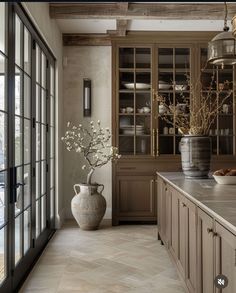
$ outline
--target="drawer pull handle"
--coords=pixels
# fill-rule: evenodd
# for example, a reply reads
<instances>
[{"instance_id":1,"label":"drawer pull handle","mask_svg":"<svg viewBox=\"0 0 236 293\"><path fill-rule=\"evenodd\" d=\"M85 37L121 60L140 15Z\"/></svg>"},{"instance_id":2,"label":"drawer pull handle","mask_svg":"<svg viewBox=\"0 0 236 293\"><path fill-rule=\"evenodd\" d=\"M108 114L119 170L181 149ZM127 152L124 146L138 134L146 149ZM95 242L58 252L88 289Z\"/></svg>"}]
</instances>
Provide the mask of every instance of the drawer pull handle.
<instances>
[{"instance_id":1,"label":"drawer pull handle","mask_svg":"<svg viewBox=\"0 0 236 293\"><path fill-rule=\"evenodd\" d=\"M213 229L211 228L207 228L207 230L208 234L213 233Z\"/></svg>"},{"instance_id":2,"label":"drawer pull handle","mask_svg":"<svg viewBox=\"0 0 236 293\"><path fill-rule=\"evenodd\" d=\"M137 168L135 167L122 167L119 169L126 170L133 170Z\"/></svg>"}]
</instances>

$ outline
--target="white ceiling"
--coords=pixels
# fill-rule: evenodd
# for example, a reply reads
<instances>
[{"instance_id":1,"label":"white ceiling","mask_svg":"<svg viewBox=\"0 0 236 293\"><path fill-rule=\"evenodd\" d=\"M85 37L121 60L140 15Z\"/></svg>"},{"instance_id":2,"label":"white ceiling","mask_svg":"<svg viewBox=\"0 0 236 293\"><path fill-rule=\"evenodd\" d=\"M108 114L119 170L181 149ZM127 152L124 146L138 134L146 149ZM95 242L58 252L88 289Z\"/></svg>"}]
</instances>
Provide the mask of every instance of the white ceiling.
<instances>
[{"instance_id":1,"label":"white ceiling","mask_svg":"<svg viewBox=\"0 0 236 293\"><path fill-rule=\"evenodd\" d=\"M144 20L138 19L129 21L128 30L135 31L222 31L224 23L222 18L222 20ZM116 30L116 20L112 19L57 19L58 24L60 29L63 33L105 33L109 30ZM228 25L231 30L231 21L228 21Z\"/></svg>"}]
</instances>

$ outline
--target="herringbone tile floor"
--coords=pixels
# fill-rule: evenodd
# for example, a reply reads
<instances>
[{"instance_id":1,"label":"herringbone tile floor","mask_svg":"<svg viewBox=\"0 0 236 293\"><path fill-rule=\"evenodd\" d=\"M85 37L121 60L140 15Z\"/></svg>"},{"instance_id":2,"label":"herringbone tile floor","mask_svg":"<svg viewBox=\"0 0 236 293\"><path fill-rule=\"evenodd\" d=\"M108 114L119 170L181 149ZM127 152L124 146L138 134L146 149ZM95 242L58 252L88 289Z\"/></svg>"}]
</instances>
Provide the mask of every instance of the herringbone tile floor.
<instances>
[{"instance_id":1,"label":"herringbone tile floor","mask_svg":"<svg viewBox=\"0 0 236 293\"><path fill-rule=\"evenodd\" d=\"M185 292L174 266L168 255L166 250L157 239L157 230L156 226L143 225L125 225L114 227L110 227L102 226L98 231L83 231L78 228L75 223L69 222L62 229L57 231L26 281L20 292L31 293L52 293L56 292L61 293L73 292L84 293L149 293L155 292L160 293L178 293Z\"/></svg>"}]
</instances>

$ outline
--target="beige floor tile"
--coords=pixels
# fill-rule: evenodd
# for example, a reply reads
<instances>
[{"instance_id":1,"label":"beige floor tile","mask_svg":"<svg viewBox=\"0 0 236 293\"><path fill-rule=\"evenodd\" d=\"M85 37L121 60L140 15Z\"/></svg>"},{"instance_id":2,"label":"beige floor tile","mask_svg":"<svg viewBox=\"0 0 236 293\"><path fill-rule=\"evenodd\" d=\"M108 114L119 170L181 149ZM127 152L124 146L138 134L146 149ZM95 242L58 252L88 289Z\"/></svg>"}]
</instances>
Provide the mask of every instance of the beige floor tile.
<instances>
[{"instance_id":1,"label":"beige floor tile","mask_svg":"<svg viewBox=\"0 0 236 293\"><path fill-rule=\"evenodd\" d=\"M152 292L167 293L183 293L185 292L176 270L165 249L157 239L157 230L156 226L148 225L126 225L114 227L102 226L98 231L81 231L73 221L65 224L63 228L56 233L50 242L26 281L20 292L23 293L76 293L148 293Z\"/></svg>"}]
</instances>

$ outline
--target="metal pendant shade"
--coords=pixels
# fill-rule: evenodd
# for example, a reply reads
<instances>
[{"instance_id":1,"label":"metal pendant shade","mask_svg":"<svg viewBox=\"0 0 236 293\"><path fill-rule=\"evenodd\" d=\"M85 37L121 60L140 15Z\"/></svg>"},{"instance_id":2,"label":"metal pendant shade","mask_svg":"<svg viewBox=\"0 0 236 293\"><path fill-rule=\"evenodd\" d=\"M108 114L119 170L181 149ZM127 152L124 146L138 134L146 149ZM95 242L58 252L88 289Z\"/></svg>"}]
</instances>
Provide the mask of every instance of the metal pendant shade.
<instances>
[{"instance_id":1,"label":"metal pendant shade","mask_svg":"<svg viewBox=\"0 0 236 293\"><path fill-rule=\"evenodd\" d=\"M213 64L216 65L220 65L222 66L227 65L231 65L236 63L236 40L233 35L232 32L228 32L229 28L227 25L227 10L226 1L225 3L225 12L224 27L224 31L216 35L208 44L208 62Z\"/></svg>"}]
</instances>

